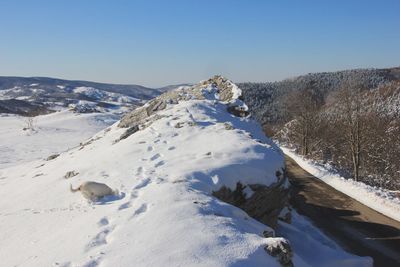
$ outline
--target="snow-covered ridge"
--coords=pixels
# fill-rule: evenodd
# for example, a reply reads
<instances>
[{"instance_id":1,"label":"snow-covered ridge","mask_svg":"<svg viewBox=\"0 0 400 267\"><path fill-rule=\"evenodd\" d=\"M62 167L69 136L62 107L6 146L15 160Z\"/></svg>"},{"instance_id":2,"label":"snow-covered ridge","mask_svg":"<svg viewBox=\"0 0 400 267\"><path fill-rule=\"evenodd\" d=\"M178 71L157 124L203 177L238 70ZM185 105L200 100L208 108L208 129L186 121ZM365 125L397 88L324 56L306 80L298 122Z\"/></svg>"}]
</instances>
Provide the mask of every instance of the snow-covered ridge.
<instances>
[{"instance_id":1,"label":"snow-covered ridge","mask_svg":"<svg viewBox=\"0 0 400 267\"><path fill-rule=\"evenodd\" d=\"M231 82L221 77L216 77L187 89L165 93L84 142L78 147L48 159L0 170L0 219L0 232L0 257L4 266L245 266L280 266L282 262L289 266L292 254L285 239L274 236L273 229L253 219L245 212L214 197L212 193L224 187L233 190L239 181L242 185L287 186L278 173L284 167L283 154L263 133L261 127L249 118L245 105L234 91ZM98 181L118 190L119 194L88 203L79 193L72 194L69 190L70 183L75 189L84 181ZM308 266L305 258L297 255L295 250L293 259L295 266ZM258 192L249 187L244 196L249 199Z\"/></svg>"}]
</instances>

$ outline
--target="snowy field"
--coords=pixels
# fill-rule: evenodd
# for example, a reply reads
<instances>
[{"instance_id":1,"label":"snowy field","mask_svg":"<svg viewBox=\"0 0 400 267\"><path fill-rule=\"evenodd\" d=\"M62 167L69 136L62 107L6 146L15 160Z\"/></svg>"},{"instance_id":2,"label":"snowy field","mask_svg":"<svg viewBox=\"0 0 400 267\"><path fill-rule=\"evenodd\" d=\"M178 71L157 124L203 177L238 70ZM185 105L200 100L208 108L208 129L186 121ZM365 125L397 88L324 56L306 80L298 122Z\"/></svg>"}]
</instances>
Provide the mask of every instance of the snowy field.
<instances>
[{"instance_id":1,"label":"snowy field","mask_svg":"<svg viewBox=\"0 0 400 267\"><path fill-rule=\"evenodd\" d=\"M110 125L118 119L116 115L98 113L80 114L65 110L46 115L37 116L34 121L35 131L23 130L26 125L26 118L21 116L13 115L0 114L0 169L13 166L34 160L46 158L52 154L61 152L77 146L83 141L99 131Z\"/></svg>"},{"instance_id":2,"label":"snowy field","mask_svg":"<svg viewBox=\"0 0 400 267\"><path fill-rule=\"evenodd\" d=\"M371 208L385 215L398 221L400 221L400 199L395 197L387 191L383 189L367 185L361 182L358 182L350 179L346 179L342 177L329 168L329 166L325 166L309 160L307 160L295 153L291 150L282 146L281 148L283 152L294 160L306 171L328 184L337 190L340 191L354 199Z\"/></svg>"}]
</instances>

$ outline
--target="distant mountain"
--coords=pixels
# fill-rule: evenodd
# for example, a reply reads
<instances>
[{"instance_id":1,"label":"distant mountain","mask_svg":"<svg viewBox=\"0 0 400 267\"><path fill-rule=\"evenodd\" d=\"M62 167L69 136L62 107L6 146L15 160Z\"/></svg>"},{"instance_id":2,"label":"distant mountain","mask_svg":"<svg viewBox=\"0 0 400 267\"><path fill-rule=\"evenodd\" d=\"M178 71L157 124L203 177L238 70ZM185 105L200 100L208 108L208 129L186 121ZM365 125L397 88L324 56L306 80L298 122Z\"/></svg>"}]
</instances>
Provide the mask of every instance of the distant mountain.
<instances>
[{"instance_id":1,"label":"distant mountain","mask_svg":"<svg viewBox=\"0 0 400 267\"><path fill-rule=\"evenodd\" d=\"M179 87L188 87L193 85L191 84L186 83L182 84L170 85L158 88L156 89L159 91L164 92L173 90L178 88Z\"/></svg>"},{"instance_id":2,"label":"distant mountain","mask_svg":"<svg viewBox=\"0 0 400 267\"><path fill-rule=\"evenodd\" d=\"M23 115L42 114L65 108L69 108L78 112L104 112L123 113L143 104L144 102L157 96L162 92L174 88L173 86L159 90L137 85L110 84L85 81L74 81L43 77L33 77L29 78L21 77L0 77L0 113L10 113Z\"/></svg>"}]
</instances>

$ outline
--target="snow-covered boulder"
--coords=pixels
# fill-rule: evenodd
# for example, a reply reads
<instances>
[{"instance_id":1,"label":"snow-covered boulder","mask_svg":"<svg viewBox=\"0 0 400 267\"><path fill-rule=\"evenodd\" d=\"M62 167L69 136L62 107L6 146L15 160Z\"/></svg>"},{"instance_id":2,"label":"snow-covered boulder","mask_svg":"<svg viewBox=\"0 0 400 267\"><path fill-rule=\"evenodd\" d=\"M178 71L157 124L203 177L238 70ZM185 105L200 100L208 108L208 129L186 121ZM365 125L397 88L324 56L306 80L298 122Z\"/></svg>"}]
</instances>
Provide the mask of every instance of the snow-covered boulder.
<instances>
[{"instance_id":1,"label":"snow-covered boulder","mask_svg":"<svg viewBox=\"0 0 400 267\"><path fill-rule=\"evenodd\" d=\"M0 170L0 193L2 197L0 204L0 229L8 229L0 232L0 257L4 266L248 266L279 266L282 262L289 265L292 253L287 247L288 242L271 234L274 230L251 217L273 224L285 201L287 185L284 174L284 160L282 152L263 134L261 127L244 113L232 114L229 109L248 111L240 96L240 89L227 79L217 76L191 87L182 88L163 94L140 108L126 115L121 121L102 131L76 148L63 153L49 161L37 161L14 167ZM79 194L72 194L69 190L71 182L74 189L86 181L100 182L120 193L94 202L89 202ZM226 190L228 198L241 201L239 206L249 213L229 203L217 193ZM75 175L64 176L73 169ZM276 205L265 207L276 201ZM275 247L282 248L277 253Z\"/></svg>"}]
</instances>

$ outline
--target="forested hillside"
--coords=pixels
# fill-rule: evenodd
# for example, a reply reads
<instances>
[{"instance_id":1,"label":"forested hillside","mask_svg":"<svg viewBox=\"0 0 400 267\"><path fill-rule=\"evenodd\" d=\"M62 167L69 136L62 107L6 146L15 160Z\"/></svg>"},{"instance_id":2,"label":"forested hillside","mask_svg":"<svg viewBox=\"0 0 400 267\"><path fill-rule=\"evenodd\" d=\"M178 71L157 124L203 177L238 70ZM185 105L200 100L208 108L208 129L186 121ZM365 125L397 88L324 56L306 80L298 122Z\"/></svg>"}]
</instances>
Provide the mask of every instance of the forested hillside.
<instances>
[{"instance_id":1,"label":"forested hillside","mask_svg":"<svg viewBox=\"0 0 400 267\"><path fill-rule=\"evenodd\" d=\"M243 90L244 97L256 119L263 123L267 133L279 141L297 149L298 153L325 163L329 163L344 175L366 183L394 190L400 189L400 87L400 67L390 69L366 69L335 72L310 74L278 82L266 83L243 83L239 85Z\"/></svg>"}]
</instances>

